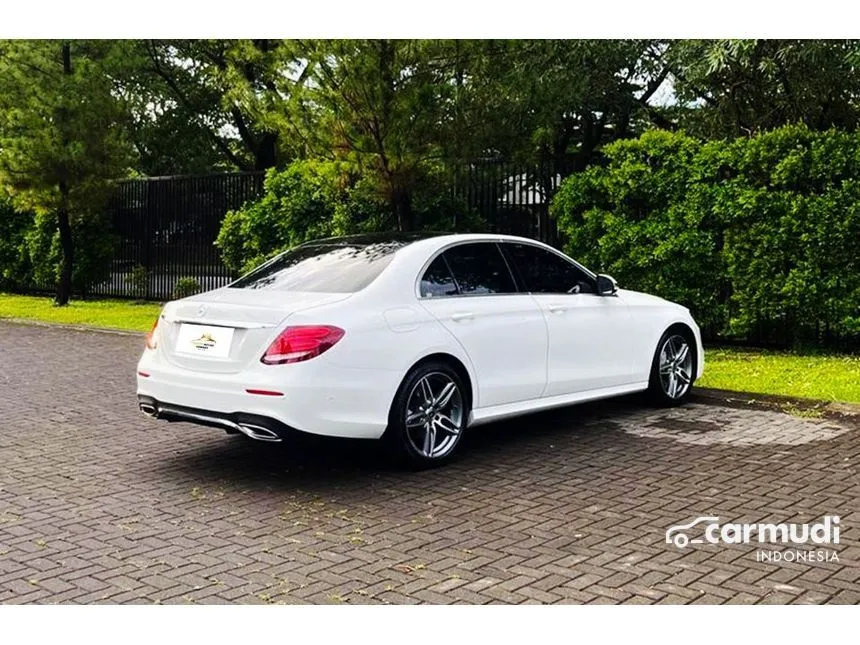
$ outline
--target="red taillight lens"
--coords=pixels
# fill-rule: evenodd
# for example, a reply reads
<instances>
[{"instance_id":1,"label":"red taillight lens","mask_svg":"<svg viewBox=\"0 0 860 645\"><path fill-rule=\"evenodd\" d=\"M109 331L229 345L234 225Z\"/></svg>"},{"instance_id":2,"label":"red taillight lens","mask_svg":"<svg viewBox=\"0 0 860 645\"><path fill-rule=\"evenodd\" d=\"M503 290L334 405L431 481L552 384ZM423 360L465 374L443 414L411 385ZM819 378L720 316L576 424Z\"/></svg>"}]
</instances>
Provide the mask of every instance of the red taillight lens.
<instances>
[{"instance_id":1,"label":"red taillight lens","mask_svg":"<svg viewBox=\"0 0 860 645\"><path fill-rule=\"evenodd\" d=\"M146 335L146 347L151 350L156 349L157 345L157 339L156 335L158 324L158 319L157 317L150 331Z\"/></svg>"},{"instance_id":2,"label":"red taillight lens","mask_svg":"<svg viewBox=\"0 0 860 645\"><path fill-rule=\"evenodd\" d=\"M324 325L309 325L287 327L272 343L262 357L261 362L269 365L302 362L318 356L329 349L341 339L346 334L344 330L334 326Z\"/></svg>"}]
</instances>

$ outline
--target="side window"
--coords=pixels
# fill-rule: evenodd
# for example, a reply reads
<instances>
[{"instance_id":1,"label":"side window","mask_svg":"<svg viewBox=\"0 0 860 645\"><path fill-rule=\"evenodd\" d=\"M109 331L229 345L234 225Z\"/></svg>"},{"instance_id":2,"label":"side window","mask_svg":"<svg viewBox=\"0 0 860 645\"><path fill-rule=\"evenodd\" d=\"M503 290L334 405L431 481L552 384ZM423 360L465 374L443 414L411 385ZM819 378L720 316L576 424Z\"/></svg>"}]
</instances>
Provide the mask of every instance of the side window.
<instances>
[{"instance_id":1,"label":"side window","mask_svg":"<svg viewBox=\"0 0 860 645\"><path fill-rule=\"evenodd\" d=\"M420 291L421 297L435 297L457 295L458 291L457 286L452 277L445 259L440 254L429 266L422 277L420 285Z\"/></svg>"},{"instance_id":2,"label":"side window","mask_svg":"<svg viewBox=\"0 0 860 645\"><path fill-rule=\"evenodd\" d=\"M504 248L509 257L517 268L525 284L525 289L533 293L596 293L596 287L592 278L577 266L554 253L529 244L505 243Z\"/></svg>"},{"instance_id":3,"label":"side window","mask_svg":"<svg viewBox=\"0 0 860 645\"><path fill-rule=\"evenodd\" d=\"M461 294L468 295L513 293L517 291L514 281L506 262L495 242L465 244L455 246L445 251L443 255L447 260Z\"/></svg>"}]
</instances>

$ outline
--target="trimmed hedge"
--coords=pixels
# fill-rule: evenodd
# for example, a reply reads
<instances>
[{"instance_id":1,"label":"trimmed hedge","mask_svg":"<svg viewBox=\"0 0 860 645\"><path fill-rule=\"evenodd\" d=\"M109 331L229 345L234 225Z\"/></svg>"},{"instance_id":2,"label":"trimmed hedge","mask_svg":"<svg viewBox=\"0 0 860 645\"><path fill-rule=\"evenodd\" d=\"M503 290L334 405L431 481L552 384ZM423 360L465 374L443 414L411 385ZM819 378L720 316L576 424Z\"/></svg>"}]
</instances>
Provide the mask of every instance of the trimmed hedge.
<instances>
[{"instance_id":1,"label":"trimmed hedge","mask_svg":"<svg viewBox=\"0 0 860 645\"><path fill-rule=\"evenodd\" d=\"M613 275L625 287L655 293L688 306L709 337L728 337L756 343L811 344L857 347L860 337L860 134L835 131L813 132L802 126L788 126L749 138L704 143L682 133L651 131L637 139L616 142L604 149L606 163L565 179L550 208L567 240L566 251L592 267Z\"/></svg>"}]
</instances>

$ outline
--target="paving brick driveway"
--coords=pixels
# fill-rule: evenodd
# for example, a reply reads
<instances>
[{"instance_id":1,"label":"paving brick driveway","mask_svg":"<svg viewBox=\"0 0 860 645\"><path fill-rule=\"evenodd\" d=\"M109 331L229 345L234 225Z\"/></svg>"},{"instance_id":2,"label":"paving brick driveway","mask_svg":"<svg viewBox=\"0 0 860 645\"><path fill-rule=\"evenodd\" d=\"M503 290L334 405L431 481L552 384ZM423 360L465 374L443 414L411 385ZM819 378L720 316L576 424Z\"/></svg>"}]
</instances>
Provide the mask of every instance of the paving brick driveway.
<instances>
[{"instance_id":1,"label":"paving brick driveway","mask_svg":"<svg viewBox=\"0 0 860 645\"><path fill-rule=\"evenodd\" d=\"M860 429L855 422L800 418L779 413L695 404L669 411L650 409L635 398L544 414L476 430L463 457L451 467L417 474L389 468L371 445L319 440L286 447L257 444L210 429L150 422L135 410L133 368L141 346L141 338L0 323L0 602L188 602L517 603L860 602ZM812 521L828 513L842 516L838 563L757 563L753 546L696 545L681 551L663 542L666 528L701 515L718 515L725 521Z\"/></svg>"}]
</instances>

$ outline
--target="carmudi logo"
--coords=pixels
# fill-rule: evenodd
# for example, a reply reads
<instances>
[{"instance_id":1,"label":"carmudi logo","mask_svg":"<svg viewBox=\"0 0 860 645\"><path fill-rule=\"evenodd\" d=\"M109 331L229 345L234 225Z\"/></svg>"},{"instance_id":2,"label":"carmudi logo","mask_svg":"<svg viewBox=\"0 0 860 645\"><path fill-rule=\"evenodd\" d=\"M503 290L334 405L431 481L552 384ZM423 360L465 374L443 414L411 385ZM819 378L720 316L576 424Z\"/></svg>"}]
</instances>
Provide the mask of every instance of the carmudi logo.
<instances>
[{"instance_id":1,"label":"carmudi logo","mask_svg":"<svg viewBox=\"0 0 860 645\"><path fill-rule=\"evenodd\" d=\"M802 546L819 547L811 549L786 551L759 550L756 557L760 561L796 561L821 562L838 561L836 550L820 548L840 544L840 517L835 515L827 515L820 522L799 524L795 523L743 523L737 522L721 523L718 516L700 516L689 522L670 527L666 532L666 542L682 550L693 544L754 544L791 547Z\"/></svg>"}]
</instances>

